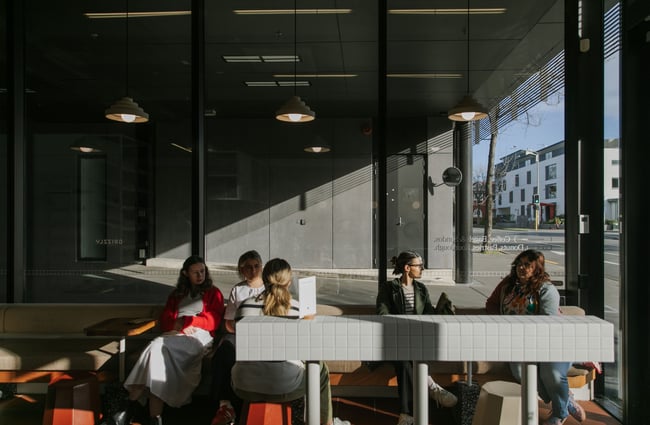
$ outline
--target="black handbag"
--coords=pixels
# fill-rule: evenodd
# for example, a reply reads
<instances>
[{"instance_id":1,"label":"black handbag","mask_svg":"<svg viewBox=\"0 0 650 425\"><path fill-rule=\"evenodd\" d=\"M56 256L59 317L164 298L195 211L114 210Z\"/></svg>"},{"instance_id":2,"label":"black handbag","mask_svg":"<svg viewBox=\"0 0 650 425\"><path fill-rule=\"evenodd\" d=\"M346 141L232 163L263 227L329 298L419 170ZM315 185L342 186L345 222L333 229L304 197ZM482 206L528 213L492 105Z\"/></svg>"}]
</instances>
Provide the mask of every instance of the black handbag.
<instances>
[{"instance_id":1,"label":"black handbag","mask_svg":"<svg viewBox=\"0 0 650 425\"><path fill-rule=\"evenodd\" d=\"M444 291L440 295L435 307L435 314L446 315L455 315L455 307Z\"/></svg>"}]
</instances>

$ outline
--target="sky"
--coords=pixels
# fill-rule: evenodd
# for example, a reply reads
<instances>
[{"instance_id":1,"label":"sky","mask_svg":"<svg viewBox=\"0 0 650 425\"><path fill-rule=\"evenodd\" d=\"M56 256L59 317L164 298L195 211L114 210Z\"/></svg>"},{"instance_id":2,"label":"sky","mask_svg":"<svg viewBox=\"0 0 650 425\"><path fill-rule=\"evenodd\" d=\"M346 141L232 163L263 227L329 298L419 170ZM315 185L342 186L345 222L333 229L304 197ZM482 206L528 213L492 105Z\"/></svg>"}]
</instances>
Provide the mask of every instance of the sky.
<instances>
[{"instance_id":1,"label":"sky","mask_svg":"<svg viewBox=\"0 0 650 425\"><path fill-rule=\"evenodd\" d=\"M542 148L564 140L564 91L552 95L547 102L539 104L528 112L528 124L525 114L499 130L496 147L495 163L499 163L501 158L519 149L536 151ZM606 139L619 137L619 64L618 55L614 55L605 62L605 80L604 135ZM475 174L486 174L489 149L489 140L481 140L479 144L473 146L473 172Z\"/></svg>"}]
</instances>

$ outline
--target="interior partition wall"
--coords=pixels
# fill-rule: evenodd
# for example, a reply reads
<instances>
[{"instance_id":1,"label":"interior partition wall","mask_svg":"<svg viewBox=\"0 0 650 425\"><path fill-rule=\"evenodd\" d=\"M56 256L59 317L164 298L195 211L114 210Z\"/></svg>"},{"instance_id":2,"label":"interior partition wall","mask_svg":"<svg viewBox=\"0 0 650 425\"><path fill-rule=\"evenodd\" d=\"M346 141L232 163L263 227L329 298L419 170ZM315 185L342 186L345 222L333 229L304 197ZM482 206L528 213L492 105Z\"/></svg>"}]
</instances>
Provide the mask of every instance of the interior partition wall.
<instances>
[{"instance_id":1,"label":"interior partition wall","mask_svg":"<svg viewBox=\"0 0 650 425\"><path fill-rule=\"evenodd\" d=\"M372 229L373 225L373 171L371 162L372 138L362 133L361 126L368 119L329 119L325 117L307 125L292 126L269 119L207 119L208 150L207 193L207 259L221 263L235 263L239 254L254 248L266 259L277 257L286 258L294 267L321 269L373 269ZM303 150L310 145L327 145L329 152L314 153Z\"/></svg>"}]
</instances>

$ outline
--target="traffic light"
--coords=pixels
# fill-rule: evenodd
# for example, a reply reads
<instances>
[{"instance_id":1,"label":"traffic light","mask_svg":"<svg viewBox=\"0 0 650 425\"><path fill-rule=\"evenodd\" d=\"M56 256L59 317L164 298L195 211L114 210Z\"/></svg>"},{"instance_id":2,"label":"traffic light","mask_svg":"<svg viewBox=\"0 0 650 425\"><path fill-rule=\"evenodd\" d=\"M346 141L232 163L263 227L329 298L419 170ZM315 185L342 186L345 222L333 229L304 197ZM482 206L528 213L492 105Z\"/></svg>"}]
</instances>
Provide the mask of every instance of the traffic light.
<instances>
[{"instance_id":1,"label":"traffic light","mask_svg":"<svg viewBox=\"0 0 650 425\"><path fill-rule=\"evenodd\" d=\"M540 201L539 194L533 194L532 197L534 206L535 205L539 205L540 203Z\"/></svg>"}]
</instances>

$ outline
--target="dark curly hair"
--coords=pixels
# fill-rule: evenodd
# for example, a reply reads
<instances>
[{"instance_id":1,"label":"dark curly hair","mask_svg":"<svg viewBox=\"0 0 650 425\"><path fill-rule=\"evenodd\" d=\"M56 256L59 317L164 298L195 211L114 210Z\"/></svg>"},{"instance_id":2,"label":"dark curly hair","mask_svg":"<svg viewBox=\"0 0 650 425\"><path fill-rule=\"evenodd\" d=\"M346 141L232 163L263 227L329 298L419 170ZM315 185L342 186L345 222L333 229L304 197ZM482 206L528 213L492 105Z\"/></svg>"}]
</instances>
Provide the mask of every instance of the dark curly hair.
<instances>
[{"instance_id":1,"label":"dark curly hair","mask_svg":"<svg viewBox=\"0 0 650 425\"><path fill-rule=\"evenodd\" d=\"M539 290L544 282L550 281L550 277L545 270L545 257L543 253L539 251L531 249L523 251L514 259L511 265L511 270L509 274L506 278L511 284L515 284L518 279L517 276L517 267L521 264L523 260L527 260L534 267L533 274L528 282L520 282L529 285L529 288L535 291Z\"/></svg>"},{"instance_id":2,"label":"dark curly hair","mask_svg":"<svg viewBox=\"0 0 650 425\"><path fill-rule=\"evenodd\" d=\"M404 267L411 262L414 258L422 258L421 255L414 251L402 251L396 258L395 256L391 258L391 262L394 266L393 275L402 275L404 272Z\"/></svg>"},{"instance_id":3,"label":"dark curly hair","mask_svg":"<svg viewBox=\"0 0 650 425\"><path fill-rule=\"evenodd\" d=\"M205 278L203 283L198 288L198 293L203 294L208 289L213 286L213 282L210 276L209 270L205 262L202 257L196 255L192 255L185 260L179 273L175 291L176 296L180 298L184 297L192 291L197 291L195 289L184 272L188 271L190 267L196 264L203 264L205 267Z\"/></svg>"}]
</instances>

